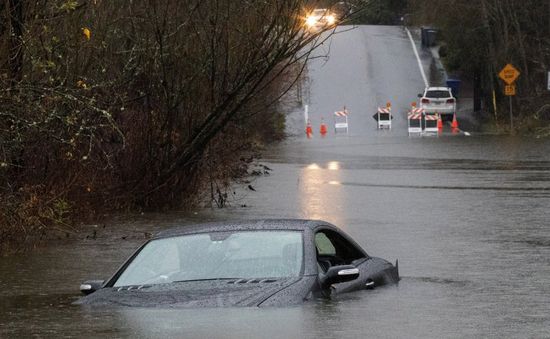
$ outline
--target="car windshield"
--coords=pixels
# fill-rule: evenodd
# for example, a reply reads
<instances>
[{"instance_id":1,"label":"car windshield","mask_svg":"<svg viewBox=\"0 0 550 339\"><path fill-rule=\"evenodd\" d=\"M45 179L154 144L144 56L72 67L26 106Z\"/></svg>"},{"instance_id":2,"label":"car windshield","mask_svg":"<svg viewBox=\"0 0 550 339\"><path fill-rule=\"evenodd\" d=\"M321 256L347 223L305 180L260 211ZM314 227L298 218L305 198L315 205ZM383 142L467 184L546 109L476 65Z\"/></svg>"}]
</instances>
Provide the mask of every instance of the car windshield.
<instances>
[{"instance_id":1,"label":"car windshield","mask_svg":"<svg viewBox=\"0 0 550 339\"><path fill-rule=\"evenodd\" d=\"M447 98L451 97L451 95L449 91L443 90L430 90L429 92L428 90L425 96L425 97L430 98Z\"/></svg>"},{"instance_id":2,"label":"car windshield","mask_svg":"<svg viewBox=\"0 0 550 339\"><path fill-rule=\"evenodd\" d=\"M153 240L146 244L118 278L113 286L121 286L168 283L180 281L225 279L234 278L266 278L295 277L300 275L302 269L303 255L302 232L296 231L241 231L239 232L219 232L181 236Z\"/></svg>"},{"instance_id":3,"label":"car windshield","mask_svg":"<svg viewBox=\"0 0 550 339\"><path fill-rule=\"evenodd\" d=\"M312 16L317 17L322 17L326 15L327 14L327 10L325 9L316 9L312 12Z\"/></svg>"}]
</instances>

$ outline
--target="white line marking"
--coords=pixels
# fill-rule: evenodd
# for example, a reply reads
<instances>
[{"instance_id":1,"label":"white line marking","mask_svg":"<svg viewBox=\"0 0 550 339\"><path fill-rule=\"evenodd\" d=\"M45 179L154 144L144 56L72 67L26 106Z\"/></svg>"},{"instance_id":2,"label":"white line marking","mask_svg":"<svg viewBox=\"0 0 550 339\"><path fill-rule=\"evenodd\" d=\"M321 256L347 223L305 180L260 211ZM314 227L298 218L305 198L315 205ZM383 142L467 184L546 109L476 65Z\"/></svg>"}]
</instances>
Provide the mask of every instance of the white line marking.
<instances>
[{"instance_id":1,"label":"white line marking","mask_svg":"<svg viewBox=\"0 0 550 339\"><path fill-rule=\"evenodd\" d=\"M423 67L417 50L415 43L411 34L408 28L405 28L412 45L418 64L423 80L425 84L425 87L429 87L428 81Z\"/></svg>"},{"instance_id":2,"label":"white line marking","mask_svg":"<svg viewBox=\"0 0 550 339\"><path fill-rule=\"evenodd\" d=\"M410 31L406 26L405 29L411 42L412 47L417 60L418 64L423 80L425 84L425 87L429 87L428 81L418 53L414 40ZM463 131L459 129L459 131L463 133L466 137L471 135L468 131Z\"/></svg>"}]
</instances>

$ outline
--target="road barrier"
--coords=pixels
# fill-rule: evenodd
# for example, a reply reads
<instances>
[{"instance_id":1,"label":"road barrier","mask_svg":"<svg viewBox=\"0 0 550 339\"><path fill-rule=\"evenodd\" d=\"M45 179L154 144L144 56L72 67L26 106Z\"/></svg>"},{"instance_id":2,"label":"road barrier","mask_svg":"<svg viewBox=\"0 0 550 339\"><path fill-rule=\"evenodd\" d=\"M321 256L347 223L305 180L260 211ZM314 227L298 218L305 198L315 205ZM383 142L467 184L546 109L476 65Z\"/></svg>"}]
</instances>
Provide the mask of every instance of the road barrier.
<instances>
[{"instance_id":1,"label":"road barrier","mask_svg":"<svg viewBox=\"0 0 550 339\"><path fill-rule=\"evenodd\" d=\"M442 124L441 117L440 115L436 113L437 114L424 114L425 125L424 129L424 133L427 134L438 134L442 129Z\"/></svg>"},{"instance_id":2,"label":"road barrier","mask_svg":"<svg viewBox=\"0 0 550 339\"><path fill-rule=\"evenodd\" d=\"M391 107L388 102L387 108L383 108L379 107L376 114L375 115L375 120L377 120L377 128L380 129L386 128L391 129L391 125L393 117L391 111Z\"/></svg>"},{"instance_id":3,"label":"road barrier","mask_svg":"<svg viewBox=\"0 0 550 339\"><path fill-rule=\"evenodd\" d=\"M457 119L456 118L456 113L453 114L453 119L451 124L451 128L453 129L457 129L459 128Z\"/></svg>"},{"instance_id":4,"label":"road barrier","mask_svg":"<svg viewBox=\"0 0 550 339\"><path fill-rule=\"evenodd\" d=\"M413 104L411 110L407 115L408 125L408 131L409 135L416 134L422 134L423 130L422 122L424 113L424 109L420 108L416 108Z\"/></svg>"},{"instance_id":5,"label":"road barrier","mask_svg":"<svg viewBox=\"0 0 550 339\"><path fill-rule=\"evenodd\" d=\"M348 120L348 116L349 112L344 105L344 109L342 111L338 111L334 112L334 131L336 134L340 130L344 130L347 134L349 129Z\"/></svg>"},{"instance_id":6,"label":"road barrier","mask_svg":"<svg viewBox=\"0 0 550 339\"><path fill-rule=\"evenodd\" d=\"M323 118L321 118L320 133L320 134L323 138L327 133L327 127L325 123L324 122Z\"/></svg>"},{"instance_id":7,"label":"road barrier","mask_svg":"<svg viewBox=\"0 0 550 339\"><path fill-rule=\"evenodd\" d=\"M307 138L311 138L313 134L313 132L311 124L309 120L307 121L306 130L306 134Z\"/></svg>"}]
</instances>

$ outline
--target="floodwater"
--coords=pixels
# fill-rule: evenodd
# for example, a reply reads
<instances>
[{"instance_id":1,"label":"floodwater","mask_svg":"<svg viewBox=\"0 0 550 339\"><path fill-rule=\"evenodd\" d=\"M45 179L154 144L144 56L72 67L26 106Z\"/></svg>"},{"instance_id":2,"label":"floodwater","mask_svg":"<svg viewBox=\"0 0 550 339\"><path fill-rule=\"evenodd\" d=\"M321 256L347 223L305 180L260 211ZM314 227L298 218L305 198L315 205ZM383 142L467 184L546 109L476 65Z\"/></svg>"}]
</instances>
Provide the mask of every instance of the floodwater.
<instances>
[{"instance_id":1,"label":"floodwater","mask_svg":"<svg viewBox=\"0 0 550 339\"><path fill-rule=\"evenodd\" d=\"M316 59L309 68L309 91L310 117L315 133L312 139L303 137L303 117L298 110L289 117L289 129L295 136L265 151L261 163L271 169L268 174L252 178L254 191L238 187L229 207L225 209L205 209L186 214L179 213L130 216L91 227L74 239L60 241L58 245L27 254L0 259L0 337L35 337L235 338L549 338L550 331L550 141L524 137L452 134L447 131L439 137L408 137L404 112L424 86L407 35L398 27L362 27L338 35L325 47L330 59ZM70 305L78 296L78 286L84 279L107 278L144 239L145 234L169 227L204 220L249 219L289 217L324 219L341 227L371 254L393 261L398 258L401 277L399 285L354 293L335 300L311 302L300 306L261 309L255 308L179 310L135 308L100 310ZM377 131L372 116L377 105L383 105L390 100L396 114L391 131ZM349 134L332 131L332 112L344 106L349 109ZM321 116L329 126L327 137L321 138L318 132ZM423 50L422 62L429 66L429 55ZM97 237L90 237L93 227Z\"/></svg>"}]
</instances>

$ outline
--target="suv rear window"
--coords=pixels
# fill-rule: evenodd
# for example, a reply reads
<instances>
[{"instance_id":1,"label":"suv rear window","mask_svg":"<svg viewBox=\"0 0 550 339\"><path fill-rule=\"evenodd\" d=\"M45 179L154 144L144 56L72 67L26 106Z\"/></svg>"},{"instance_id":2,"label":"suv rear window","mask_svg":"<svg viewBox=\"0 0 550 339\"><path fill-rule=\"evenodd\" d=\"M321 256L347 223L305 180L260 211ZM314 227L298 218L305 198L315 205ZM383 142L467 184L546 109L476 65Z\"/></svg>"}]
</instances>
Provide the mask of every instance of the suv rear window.
<instances>
[{"instance_id":1,"label":"suv rear window","mask_svg":"<svg viewBox=\"0 0 550 339\"><path fill-rule=\"evenodd\" d=\"M451 97L451 94L448 92L450 91L440 90L430 90L432 91L427 91L425 97L432 98L447 98Z\"/></svg>"}]
</instances>

